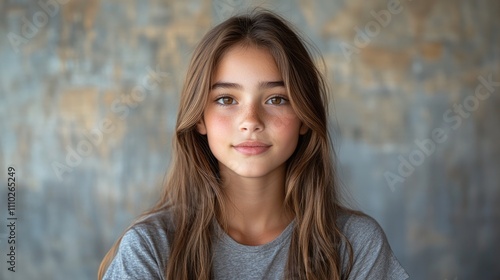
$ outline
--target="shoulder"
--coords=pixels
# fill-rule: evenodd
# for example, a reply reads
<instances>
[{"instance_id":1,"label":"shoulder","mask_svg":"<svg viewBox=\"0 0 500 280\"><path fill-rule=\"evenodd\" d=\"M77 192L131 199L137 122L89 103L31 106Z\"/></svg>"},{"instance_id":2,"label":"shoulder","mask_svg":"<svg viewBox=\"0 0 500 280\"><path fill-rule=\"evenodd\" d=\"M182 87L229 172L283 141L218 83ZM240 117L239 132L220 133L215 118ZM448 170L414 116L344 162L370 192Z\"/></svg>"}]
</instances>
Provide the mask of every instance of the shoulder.
<instances>
[{"instance_id":1,"label":"shoulder","mask_svg":"<svg viewBox=\"0 0 500 280\"><path fill-rule=\"evenodd\" d=\"M377 221L371 217L363 213L353 212L354 213L342 212L338 219L338 226L341 231L351 243L355 242L374 241L378 243L382 243L387 241L385 234L383 230Z\"/></svg>"},{"instance_id":2,"label":"shoulder","mask_svg":"<svg viewBox=\"0 0 500 280\"><path fill-rule=\"evenodd\" d=\"M172 215L170 211L163 211L157 212L143 217L137 221L135 223L126 233L124 237L129 234L131 238L137 238L139 237L153 244L159 242L167 242L173 233L173 226Z\"/></svg>"},{"instance_id":3,"label":"shoulder","mask_svg":"<svg viewBox=\"0 0 500 280\"><path fill-rule=\"evenodd\" d=\"M170 214L165 211L160 212L149 215L135 223L124 235L120 245L122 247L133 245L141 246L141 248L147 249L154 253L160 253L157 248L162 248L161 252L163 252L170 247L170 238L173 231L173 227Z\"/></svg>"},{"instance_id":4,"label":"shoulder","mask_svg":"<svg viewBox=\"0 0 500 280\"><path fill-rule=\"evenodd\" d=\"M376 220L366 214L354 212L343 212L338 219L338 225L340 230L349 242L352 248L353 264L349 279L407 279L408 276L393 253L385 234L382 228ZM347 245L343 244L342 249L344 256L348 253Z\"/></svg>"},{"instance_id":5,"label":"shoulder","mask_svg":"<svg viewBox=\"0 0 500 280\"><path fill-rule=\"evenodd\" d=\"M166 266L170 245L169 238L172 227L171 220L168 212L160 212L146 216L137 222L127 230L120 241L117 252L106 273L103 279L144 279L144 275L148 279L163 279L163 272Z\"/></svg>"}]
</instances>

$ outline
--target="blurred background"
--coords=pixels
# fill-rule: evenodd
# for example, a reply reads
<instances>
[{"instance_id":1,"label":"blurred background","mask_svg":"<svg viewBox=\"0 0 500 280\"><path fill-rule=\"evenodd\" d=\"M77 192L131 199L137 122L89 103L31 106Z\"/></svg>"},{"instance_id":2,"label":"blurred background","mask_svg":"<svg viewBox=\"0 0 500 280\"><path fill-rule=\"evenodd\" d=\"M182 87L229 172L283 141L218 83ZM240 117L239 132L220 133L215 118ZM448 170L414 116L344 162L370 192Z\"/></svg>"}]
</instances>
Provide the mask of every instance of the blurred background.
<instances>
[{"instance_id":1,"label":"blurred background","mask_svg":"<svg viewBox=\"0 0 500 280\"><path fill-rule=\"evenodd\" d=\"M165 172L169 166L171 142L180 92L188 61L195 45L207 30L232 15L258 5L278 12L294 24L322 53L332 97L332 128L341 176L355 207L376 218L384 229L396 256L413 279L500 279L500 145L500 2L494 0L474 1L430 0L270 1L216 0L159 1L119 0L0 0L0 198L0 279L95 279L98 266L105 253L134 218L156 202ZM16 169L16 273L8 272L8 223L7 188L8 166Z\"/></svg>"}]
</instances>

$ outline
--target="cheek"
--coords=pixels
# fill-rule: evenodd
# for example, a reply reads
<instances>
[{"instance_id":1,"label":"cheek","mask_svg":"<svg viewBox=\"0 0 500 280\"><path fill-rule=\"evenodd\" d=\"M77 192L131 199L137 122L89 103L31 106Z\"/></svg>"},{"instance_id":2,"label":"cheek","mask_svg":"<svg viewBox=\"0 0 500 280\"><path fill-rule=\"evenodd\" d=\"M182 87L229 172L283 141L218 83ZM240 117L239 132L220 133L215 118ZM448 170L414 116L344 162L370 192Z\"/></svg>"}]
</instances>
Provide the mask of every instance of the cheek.
<instances>
[{"instance_id":1,"label":"cheek","mask_svg":"<svg viewBox=\"0 0 500 280\"><path fill-rule=\"evenodd\" d=\"M282 132L286 134L292 134L298 133L300 126L300 121L297 116L293 113L282 113L284 114L279 114L272 117L270 122L273 127L274 130Z\"/></svg>"},{"instance_id":2,"label":"cheek","mask_svg":"<svg viewBox=\"0 0 500 280\"><path fill-rule=\"evenodd\" d=\"M208 135L215 138L220 137L224 137L223 133L228 133L226 132L230 130L232 124L231 119L232 119L230 115L227 115L210 113L206 115L205 120L207 132Z\"/></svg>"}]
</instances>

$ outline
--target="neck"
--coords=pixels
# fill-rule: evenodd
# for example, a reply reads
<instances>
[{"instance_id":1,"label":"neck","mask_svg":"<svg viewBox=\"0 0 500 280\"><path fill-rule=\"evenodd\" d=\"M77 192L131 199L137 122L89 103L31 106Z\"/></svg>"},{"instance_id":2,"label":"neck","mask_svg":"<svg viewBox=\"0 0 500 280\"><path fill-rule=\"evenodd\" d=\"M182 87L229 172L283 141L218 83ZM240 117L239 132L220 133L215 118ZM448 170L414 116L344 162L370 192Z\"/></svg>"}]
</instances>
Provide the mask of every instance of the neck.
<instances>
[{"instance_id":1,"label":"neck","mask_svg":"<svg viewBox=\"0 0 500 280\"><path fill-rule=\"evenodd\" d=\"M228 172L220 172L224 179L223 189L227 199L227 213L226 217L228 234L238 242L249 245L257 245L266 243L272 240L280 234L293 219L293 215L284 207L285 189L285 171L283 167L268 176L257 178L244 178Z\"/></svg>"}]
</instances>

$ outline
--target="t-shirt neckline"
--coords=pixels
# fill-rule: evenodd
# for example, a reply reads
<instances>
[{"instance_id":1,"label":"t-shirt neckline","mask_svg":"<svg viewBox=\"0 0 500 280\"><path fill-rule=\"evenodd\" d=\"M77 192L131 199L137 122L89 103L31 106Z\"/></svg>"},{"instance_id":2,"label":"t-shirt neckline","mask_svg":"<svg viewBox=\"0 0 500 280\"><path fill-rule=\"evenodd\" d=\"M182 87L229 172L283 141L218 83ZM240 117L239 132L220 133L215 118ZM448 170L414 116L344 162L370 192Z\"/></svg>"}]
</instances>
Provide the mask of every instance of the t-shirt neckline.
<instances>
[{"instance_id":1,"label":"t-shirt neckline","mask_svg":"<svg viewBox=\"0 0 500 280\"><path fill-rule=\"evenodd\" d=\"M273 240L267 243L260 245L245 245L237 242L224 231L221 227L217 221L214 222L216 235L219 239L218 241L225 245L229 246L233 248L242 252L261 252L269 250L274 248L278 246L285 241L289 241L295 225L295 220L292 220L286 228Z\"/></svg>"}]
</instances>

